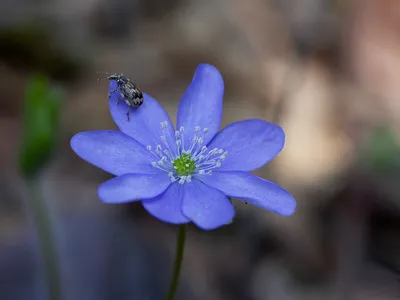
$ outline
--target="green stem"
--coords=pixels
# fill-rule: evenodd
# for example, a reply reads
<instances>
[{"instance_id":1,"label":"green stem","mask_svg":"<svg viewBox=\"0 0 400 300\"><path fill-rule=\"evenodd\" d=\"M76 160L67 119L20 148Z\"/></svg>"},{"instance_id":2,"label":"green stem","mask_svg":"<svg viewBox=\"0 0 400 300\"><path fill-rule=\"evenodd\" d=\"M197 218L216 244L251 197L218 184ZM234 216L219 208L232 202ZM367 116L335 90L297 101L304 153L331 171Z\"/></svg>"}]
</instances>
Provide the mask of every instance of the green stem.
<instances>
[{"instance_id":1,"label":"green stem","mask_svg":"<svg viewBox=\"0 0 400 300\"><path fill-rule=\"evenodd\" d=\"M27 182L28 191L31 197L28 200L28 204L33 215L34 220L36 224L38 238L41 249L44 262L47 282L49 287L50 300L62 300L60 278L60 274L58 262L58 257L56 249L55 242L52 230L51 221L47 205L42 196L38 182L38 181L32 179L28 179Z\"/></svg>"},{"instance_id":2,"label":"green stem","mask_svg":"<svg viewBox=\"0 0 400 300\"><path fill-rule=\"evenodd\" d=\"M168 295L166 299L169 300L173 300L175 295L175 294L178 284L181 268L183 258L187 227L186 224L184 224L179 226L178 235L177 234L176 253L174 266L173 275L170 284Z\"/></svg>"}]
</instances>

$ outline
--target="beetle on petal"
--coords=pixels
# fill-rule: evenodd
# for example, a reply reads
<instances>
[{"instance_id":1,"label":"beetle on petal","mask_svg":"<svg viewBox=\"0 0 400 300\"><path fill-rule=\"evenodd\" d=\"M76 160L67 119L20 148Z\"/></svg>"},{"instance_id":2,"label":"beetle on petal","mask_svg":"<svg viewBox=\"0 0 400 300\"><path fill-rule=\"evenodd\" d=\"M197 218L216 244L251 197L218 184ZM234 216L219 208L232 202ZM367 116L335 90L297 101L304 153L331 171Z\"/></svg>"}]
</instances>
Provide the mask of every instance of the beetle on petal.
<instances>
[{"instance_id":1,"label":"beetle on petal","mask_svg":"<svg viewBox=\"0 0 400 300\"><path fill-rule=\"evenodd\" d=\"M130 112L131 108L135 109L141 106L143 102L143 95L138 86L131 80L122 74L116 74L110 75L106 72L103 73L107 75L107 79L111 81L111 80L115 81L117 85L115 89L111 90L108 95L109 99L112 95L112 94L119 91L120 93L117 99L117 104L119 104L121 99L123 99L128 107L127 116L128 122L130 119ZM102 79L98 79L99 82Z\"/></svg>"}]
</instances>

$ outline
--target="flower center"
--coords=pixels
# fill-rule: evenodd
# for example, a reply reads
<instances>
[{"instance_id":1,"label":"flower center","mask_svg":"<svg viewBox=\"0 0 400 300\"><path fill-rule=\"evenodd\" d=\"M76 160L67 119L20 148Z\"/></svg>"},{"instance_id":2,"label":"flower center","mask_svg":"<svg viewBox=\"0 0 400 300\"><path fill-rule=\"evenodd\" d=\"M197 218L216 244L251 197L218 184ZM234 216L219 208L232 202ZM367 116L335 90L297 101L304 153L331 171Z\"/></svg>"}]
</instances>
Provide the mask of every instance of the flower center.
<instances>
[{"instance_id":1,"label":"flower center","mask_svg":"<svg viewBox=\"0 0 400 300\"><path fill-rule=\"evenodd\" d=\"M177 158L173 161L173 165L177 175L182 176L186 176L192 174L196 169L195 161L193 160L189 154L185 153L184 153L179 157Z\"/></svg>"},{"instance_id":2,"label":"flower center","mask_svg":"<svg viewBox=\"0 0 400 300\"><path fill-rule=\"evenodd\" d=\"M149 144L147 148L158 160L152 162L152 166L168 173L169 176L173 182L177 181L181 184L191 181L192 177L204 175L211 175L213 169L220 167L228 152L222 149L215 148L210 150L208 147L203 145L203 138L208 132L207 128L202 129L196 125L194 135L191 139L190 145L184 145L189 140L184 138L184 128L182 127L172 136L167 128L169 124L165 121L160 123L160 127L162 131L160 138L162 143L158 144L154 148Z\"/></svg>"}]
</instances>

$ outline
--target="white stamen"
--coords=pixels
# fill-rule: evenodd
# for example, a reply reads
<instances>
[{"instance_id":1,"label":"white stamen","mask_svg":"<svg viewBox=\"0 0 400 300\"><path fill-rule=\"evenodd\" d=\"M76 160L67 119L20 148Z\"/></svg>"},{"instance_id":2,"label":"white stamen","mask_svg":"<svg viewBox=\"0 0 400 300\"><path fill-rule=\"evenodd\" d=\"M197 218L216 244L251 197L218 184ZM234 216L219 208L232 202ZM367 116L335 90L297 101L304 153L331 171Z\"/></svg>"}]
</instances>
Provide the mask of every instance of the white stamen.
<instances>
[{"instance_id":1,"label":"white stamen","mask_svg":"<svg viewBox=\"0 0 400 300\"><path fill-rule=\"evenodd\" d=\"M206 145L204 145L204 135L208 132L208 128L201 129L200 125L194 128L194 136L187 138L186 141L191 141L189 147L185 149L184 127L182 126L177 131L171 131L168 127L168 121L164 121L160 123L160 128L162 132L160 139L162 143L154 146L154 153L152 145L147 145L146 149L152 153L156 157L157 161L151 162L152 166L166 172L173 183L177 181L181 184L188 183L192 181L193 176L207 176L212 174L212 169L221 167L222 162L226 159L228 152L223 149L218 148L208 149ZM184 154L189 155L192 161L191 163L186 163L184 167L189 168L192 162L194 163L195 169L192 174L184 175L177 174L178 167L174 165L174 161Z\"/></svg>"}]
</instances>

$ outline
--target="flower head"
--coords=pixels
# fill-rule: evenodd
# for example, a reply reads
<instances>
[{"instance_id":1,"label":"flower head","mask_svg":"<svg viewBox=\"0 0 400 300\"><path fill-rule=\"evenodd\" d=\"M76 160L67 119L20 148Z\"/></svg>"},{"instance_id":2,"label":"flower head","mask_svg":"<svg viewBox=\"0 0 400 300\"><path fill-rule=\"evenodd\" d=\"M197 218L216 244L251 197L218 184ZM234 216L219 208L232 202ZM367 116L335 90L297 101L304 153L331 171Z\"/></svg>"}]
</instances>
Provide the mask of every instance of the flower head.
<instances>
[{"instance_id":1,"label":"flower head","mask_svg":"<svg viewBox=\"0 0 400 300\"><path fill-rule=\"evenodd\" d=\"M126 117L127 106L121 101L117 104L117 93L113 94L109 101L111 114L120 131L109 130L80 132L71 139L71 147L80 157L92 164L116 176L98 187L98 196L104 203L120 203L141 200L146 210L155 217L166 222L177 224L193 222L202 229L214 229L231 221L234 215L234 209L228 197L240 198L253 205L284 215L291 215L295 210L296 202L290 194L276 184L250 174L249 171L259 168L275 157L283 148L285 137L283 130L278 126L262 120L246 120L231 124L218 132L222 117L222 110L224 86L222 77L217 69L209 65L199 65L192 81L179 104L176 130L162 106L153 98L145 94L142 106L130 112L130 121ZM116 83L111 80L110 91L115 89Z\"/></svg>"}]
</instances>

